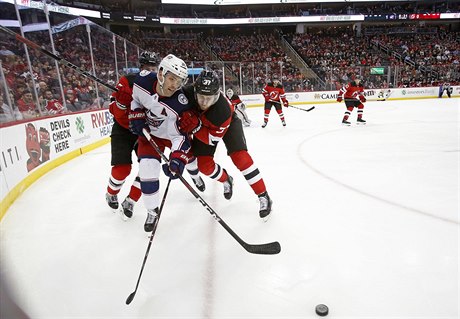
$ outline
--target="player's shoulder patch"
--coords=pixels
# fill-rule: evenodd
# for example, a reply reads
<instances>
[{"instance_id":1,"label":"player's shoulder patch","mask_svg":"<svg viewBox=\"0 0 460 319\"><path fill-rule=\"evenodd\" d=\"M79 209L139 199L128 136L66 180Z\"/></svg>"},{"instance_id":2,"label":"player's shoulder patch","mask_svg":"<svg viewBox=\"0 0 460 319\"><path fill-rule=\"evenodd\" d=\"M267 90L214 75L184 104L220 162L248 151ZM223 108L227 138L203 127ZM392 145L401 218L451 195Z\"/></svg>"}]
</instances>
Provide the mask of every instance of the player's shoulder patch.
<instances>
[{"instance_id":1,"label":"player's shoulder patch","mask_svg":"<svg viewBox=\"0 0 460 319\"><path fill-rule=\"evenodd\" d=\"M189 101L188 100L186 96L184 95L186 94L180 93L178 96L178 100L181 104L185 105L188 104Z\"/></svg>"},{"instance_id":2,"label":"player's shoulder patch","mask_svg":"<svg viewBox=\"0 0 460 319\"><path fill-rule=\"evenodd\" d=\"M143 70L138 74L141 76L146 76L150 74L151 72L147 70Z\"/></svg>"}]
</instances>

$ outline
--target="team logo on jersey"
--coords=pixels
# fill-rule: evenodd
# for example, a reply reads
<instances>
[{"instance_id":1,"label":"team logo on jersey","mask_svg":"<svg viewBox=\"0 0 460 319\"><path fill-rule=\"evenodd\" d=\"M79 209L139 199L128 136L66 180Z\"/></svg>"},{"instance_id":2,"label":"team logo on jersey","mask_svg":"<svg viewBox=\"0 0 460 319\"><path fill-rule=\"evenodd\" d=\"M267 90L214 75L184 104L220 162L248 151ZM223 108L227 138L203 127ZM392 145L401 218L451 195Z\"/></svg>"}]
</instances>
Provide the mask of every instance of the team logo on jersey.
<instances>
[{"instance_id":1,"label":"team logo on jersey","mask_svg":"<svg viewBox=\"0 0 460 319\"><path fill-rule=\"evenodd\" d=\"M164 117L160 117L156 115L150 111L148 111L147 114L147 121L149 125L155 129L158 129L165 120L165 118Z\"/></svg>"},{"instance_id":2,"label":"team logo on jersey","mask_svg":"<svg viewBox=\"0 0 460 319\"><path fill-rule=\"evenodd\" d=\"M184 94L182 93L180 93L178 97L178 101L182 104L184 104L182 105L188 104L188 100Z\"/></svg>"},{"instance_id":3,"label":"team logo on jersey","mask_svg":"<svg viewBox=\"0 0 460 319\"><path fill-rule=\"evenodd\" d=\"M145 76L151 73L151 72L147 70L143 70L138 74L141 76Z\"/></svg>"}]
</instances>

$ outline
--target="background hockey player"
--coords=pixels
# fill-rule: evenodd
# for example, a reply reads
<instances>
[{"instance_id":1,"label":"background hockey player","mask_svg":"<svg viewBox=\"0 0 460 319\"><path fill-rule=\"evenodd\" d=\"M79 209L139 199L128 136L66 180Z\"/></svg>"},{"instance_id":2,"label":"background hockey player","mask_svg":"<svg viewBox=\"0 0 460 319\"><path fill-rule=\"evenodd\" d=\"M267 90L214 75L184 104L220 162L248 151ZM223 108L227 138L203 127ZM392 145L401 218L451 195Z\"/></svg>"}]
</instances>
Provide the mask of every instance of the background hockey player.
<instances>
[{"instance_id":1,"label":"background hockey player","mask_svg":"<svg viewBox=\"0 0 460 319\"><path fill-rule=\"evenodd\" d=\"M245 127L249 127L251 123L251 121L248 116L246 112L246 106L241 100L237 94L235 94L233 90L229 88L226 92L227 97L231 102L235 110L235 112L242 122Z\"/></svg>"},{"instance_id":2,"label":"background hockey player","mask_svg":"<svg viewBox=\"0 0 460 319\"><path fill-rule=\"evenodd\" d=\"M269 117L270 112L272 107L275 107L275 109L278 114L283 126L286 126L284 115L282 109L281 103L288 108L289 104L286 98L284 89L277 76L275 74L272 81L268 82L265 86L262 91L265 100L264 111L264 122L262 128L266 127L268 123Z\"/></svg>"},{"instance_id":3,"label":"background hockey player","mask_svg":"<svg viewBox=\"0 0 460 319\"><path fill-rule=\"evenodd\" d=\"M235 166L239 169L257 196L260 204L259 216L266 221L271 211L272 201L267 193L263 178L248 151L241 121L235 113L233 105L228 101L220 90L219 79L215 72L203 70L197 78L194 84L184 88L187 97L196 107L195 111L184 112L180 122L180 127L182 131L193 134L192 147L193 154L197 157L199 171L211 178L224 184L224 197L229 200L233 194L233 179L226 170L214 161L214 155L218 144L222 139L227 149L227 152Z\"/></svg>"},{"instance_id":4,"label":"background hockey player","mask_svg":"<svg viewBox=\"0 0 460 319\"><path fill-rule=\"evenodd\" d=\"M381 89L378 94L377 99L379 101L385 101L390 97L392 93L391 89Z\"/></svg>"},{"instance_id":5,"label":"background hockey player","mask_svg":"<svg viewBox=\"0 0 460 319\"><path fill-rule=\"evenodd\" d=\"M158 214L159 198L159 178L161 167L161 157L144 136L143 129L147 129L162 152L167 146L171 151L168 165L163 166L166 175L173 179L182 174L185 167L189 161L190 141L187 134L179 131L178 121L181 114L190 108L189 102L180 87L186 83L188 76L188 69L184 61L169 53L160 63L157 74L146 71L141 72L134 81L131 107L131 111L129 115L130 129L139 135L138 142L139 174L142 194L147 212L147 218L144 225L145 232L151 232ZM201 179L197 174L195 178Z\"/></svg>"},{"instance_id":6,"label":"background hockey player","mask_svg":"<svg viewBox=\"0 0 460 319\"><path fill-rule=\"evenodd\" d=\"M367 101L364 95L364 88L362 84L362 80L360 76L356 75L353 80L345 86L340 89L338 96L337 101L340 102L344 99L347 110L345 112L342 122L342 124L348 126L352 124L348 120L352 112L355 107L357 108L357 124L366 124L366 121L362 118L363 114L364 105L363 103Z\"/></svg>"},{"instance_id":7,"label":"background hockey player","mask_svg":"<svg viewBox=\"0 0 460 319\"><path fill-rule=\"evenodd\" d=\"M453 89L451 85L449 85L451 84L446 82L442 84L441 85L439 89L439 98L443 98L442 97L445 91L446 92L448 97L451 98L451 93L452 95Z\"/></svg>"},{"instance_id":8,"label":"background hockey player","mask_svg":"<svg viewBox=\"0 0 460 319\"><path fill-rule=\"evenodd\" d=\"M118 91L112 94L109 110L114 119L111 135L111 163L112 167L106 194L106 201L111 208L116 210L119 208L118 195L126 179L130 174L132 166L132 152L137 150L137 142L138 136L129 130L129 126L128 115L132 98L132 89L134 81L139 73L132 73L121 77L116 87ZM138 175L131 186L129 194L121 204L124 218L131 218L133 213L134 205L141 196L140 183ZM140 71L156 71L156 67L159 61L159 59L156 53L146 51L141 53L139 59Z\"/></svg>"}]
</instances>

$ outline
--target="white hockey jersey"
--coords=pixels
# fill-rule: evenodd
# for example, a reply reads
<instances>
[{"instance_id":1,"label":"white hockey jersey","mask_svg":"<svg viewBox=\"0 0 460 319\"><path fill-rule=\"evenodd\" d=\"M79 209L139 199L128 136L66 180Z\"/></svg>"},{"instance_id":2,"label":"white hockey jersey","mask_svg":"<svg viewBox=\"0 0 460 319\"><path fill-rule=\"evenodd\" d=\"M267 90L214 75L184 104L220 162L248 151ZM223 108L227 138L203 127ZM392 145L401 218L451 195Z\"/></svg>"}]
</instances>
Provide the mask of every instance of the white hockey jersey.
<instances>
[{"instance_id":1,"label":"white hockey jersey","mask_svg":"<svg viewBox=\"0 0 460 319\"><path fill-rule=\"evenodd\" d=\"M163 139L170 140L172 144L171 151L180 150L187 153L190 148L190 142L188 136L179 131L178 121L181 113L191 108L188 100L181 89L176 92L170 97L160 96L155 90L157 79L156 74L148 71L142 71L134 81L131 106L131 110L136 110L143 109L145 112L151 135Z\"/></svg>"}]
</instances>

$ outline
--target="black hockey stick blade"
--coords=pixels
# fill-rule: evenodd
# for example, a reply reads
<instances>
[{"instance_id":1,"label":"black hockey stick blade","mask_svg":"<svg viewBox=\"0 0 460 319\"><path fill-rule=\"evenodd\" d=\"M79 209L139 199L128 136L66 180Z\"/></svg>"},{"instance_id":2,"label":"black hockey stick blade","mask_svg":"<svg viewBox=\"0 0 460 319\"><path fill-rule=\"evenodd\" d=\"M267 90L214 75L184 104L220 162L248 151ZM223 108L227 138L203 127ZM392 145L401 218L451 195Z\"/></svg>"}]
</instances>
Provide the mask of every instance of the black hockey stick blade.
<instances>
[{"instance_id":1,"label":"black hockey stick blade","mask_svg":"<svg viewBox=\"0 0 460 319\"><path fill-rule=\"evenodd\" d=\"M126 304L129 305L132 301L133 300L136 293L136 291L135 291L131 293L128 297L126 301Z\"/></svg>"},{"instance_id":2,"label":"black hockey stick blade","mask_svg":"<svg viewBox=\"0 0 460 319\"><path fill-rule=\"evenodd\" d=\"M258 244L256 245L246 244L242 246L249 252L255 254L259 254L272 255L280 253L281 249L280 243L276 241L277 242L273 242L265 244Z\"/></svg>"},{"instance_id":3,"label":"black hockey stick blade","mask_svg":"<svg viewBox=\"0 0 460 319\"><path fill-rule=\"evenodd\" d=\"M313 110L314 108L315 110L315 106L313 106L308 109L304 109L296 106L290 105L288 106L302 111L309 112Z\"/></svg>"}]
</instances>

